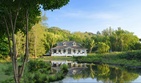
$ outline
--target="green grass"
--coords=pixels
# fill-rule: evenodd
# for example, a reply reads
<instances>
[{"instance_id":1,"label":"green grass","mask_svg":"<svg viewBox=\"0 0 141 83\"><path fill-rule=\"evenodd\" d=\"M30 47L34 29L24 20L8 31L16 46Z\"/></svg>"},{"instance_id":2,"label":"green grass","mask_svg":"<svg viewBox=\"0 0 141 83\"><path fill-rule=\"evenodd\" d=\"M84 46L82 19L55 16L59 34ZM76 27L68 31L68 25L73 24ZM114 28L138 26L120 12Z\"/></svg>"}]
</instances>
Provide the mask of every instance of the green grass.
<instances>
[{"instance_id":1,"label":"green grass","mask_svg":"<svg viewBox=\"0 0 141 83\"><path fill-rule=\"evenodd\" d=\"M102 63L111 64L115 65L113 64L117 65L128 66L141 67L141 50L137 50L135 51L120 52L116 52L101 54L88 54L88 56L84 57L78 57L75 59L79 62L92 63Z\"/></svg>"},{"instance_id":2,"label":"green grass","mask_svg":"<svg viewBox=\"0 0 141 83\"><path fill-rule=\"evenodd\" d=\"M39 59L47 61L54 60L68 60L75 61L75 58L74 57L70 57L58 56L42 56L44 57L40 58Z\"/></svg>"},{"instance_id":3,"label":"green grass","mask_svg":"<svg viewBox=\"0 0 141 83\"><path fill-rule=\"evenodd\" d=\"M9 64L10 63L2 62L0 64L0 82L5 80L11 78L11 75L5 75L4 69L8 68Z\"/></svg>"}]
</instances>

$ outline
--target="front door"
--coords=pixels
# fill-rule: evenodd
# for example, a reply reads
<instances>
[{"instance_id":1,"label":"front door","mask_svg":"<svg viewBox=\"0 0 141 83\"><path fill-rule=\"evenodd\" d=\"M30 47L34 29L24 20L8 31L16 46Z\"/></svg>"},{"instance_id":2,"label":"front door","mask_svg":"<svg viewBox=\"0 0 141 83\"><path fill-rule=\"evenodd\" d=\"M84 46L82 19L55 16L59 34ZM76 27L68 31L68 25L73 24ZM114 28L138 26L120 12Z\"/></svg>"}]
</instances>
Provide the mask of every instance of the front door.
<instances>
[{"instance_id":1,"label":"front door","mask_svg":"<svg viewBox=\"0 0 141 83\"><path fill-rule=\"evenodd\" d=\"M71 49L69 47L68 52L68 54L71 54Z\"/></svg>"}]
</instances>

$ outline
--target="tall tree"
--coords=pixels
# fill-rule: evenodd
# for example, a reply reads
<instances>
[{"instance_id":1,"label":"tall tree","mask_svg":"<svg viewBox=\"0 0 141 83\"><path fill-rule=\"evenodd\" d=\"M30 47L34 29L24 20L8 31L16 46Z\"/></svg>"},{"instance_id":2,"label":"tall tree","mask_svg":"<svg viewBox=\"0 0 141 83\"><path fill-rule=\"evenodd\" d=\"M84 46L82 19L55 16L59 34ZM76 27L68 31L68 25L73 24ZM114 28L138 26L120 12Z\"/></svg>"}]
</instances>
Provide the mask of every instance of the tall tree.
<instances>
[{"instance_id":1,"label":"tall tree","mask_svg":"<svg viewBox=\"0 0 141 83\"><path fill-rule=\"evenodd\" d=\"M86 39L84 40L82 45L86 48L88 49L89 53L91 53L93 48L94 48L95 44L94 38L93 40L91 37L86 37Z\"/></svg>"},{"instance_id":2,"label":"tall tree","mask_svg":"<svg viewBox=\"0 0 141 83\"><path fill-rule=\"evenodd\" d=\"M45 54L45 50L44 41L43 41L45 38L45 30L46 28L39 23L37 24L35 24L32 28L29 33L29 54L32 56L37 57L42 55Z\"/></svg>"},{"instance_id":3,"label":"tall tree","mask_svg":"<svg viewBox=\"0 0 141 83\"><path fill-rule=\"evenodd\" d=\"M48 32L55 33L53 34L60 35L60 41L68 41L69 40L70 32L71 31L61 29L57 27L50 27L52 28L48 28Z\"/></svg>"},{"instance_id":4,"label":"tall tree","mask_svg":"<svg viewBox=\"0 0 141 83\"><path fill-rule=\"evenodd\" d=\"M13 66L14 76L15 83L20 83L20 80L22 76L25 67L26 61L27 63L29 53L28 52L28 31L31 26L39 20L39 19L36 17L40 15L40 9L42 4L43 8L43 9L47 10L51 10L58 9L65 5L70 1L68 0L37 0L39 1L35 0L34 1L32 0L1 0L0 3L0 26L4 27L1 29L5 32L3 34L7 33L8 40L9 40L9 44L10 54ZM26 45L25 54L24 58L23 63L22 65L18 65L17 60L17 54L16 43L15 36L14 34L20 29L25 32L26 36ZM11 45L10 41L12 41L12 43Z\"/></svg>"},{"instance_id":5,"label":"tall tree","mask_svg":"<svg viewBox=\"0 0 141 83\"><path fill-rule=\"evenodd\" d=\"M51 48L58 42L59 42L61 35L56 34L49 32L47 34L46 32L44 43L47 49L47 52L50 51L51 53ZM49 50L49 49L50 49L50 50Z\"/></svg>"}]
</instances>

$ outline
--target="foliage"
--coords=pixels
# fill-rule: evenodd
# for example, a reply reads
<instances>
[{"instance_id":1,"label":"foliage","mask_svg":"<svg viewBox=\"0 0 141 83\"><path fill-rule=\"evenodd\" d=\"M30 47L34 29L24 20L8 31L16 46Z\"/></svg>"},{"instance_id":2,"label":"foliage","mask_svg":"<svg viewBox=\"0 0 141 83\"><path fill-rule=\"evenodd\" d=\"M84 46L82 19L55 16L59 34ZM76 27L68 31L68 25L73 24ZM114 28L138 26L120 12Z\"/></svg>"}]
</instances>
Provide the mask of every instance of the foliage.
<instances>
[{"instance_id":1,"label":"foliage","mask_svg":"<svg viewBox=\"0 0 141 83\"><path fill-rule=\"evenodd\" d=\"M47 28L49 27L42 25L40 22L32 27L30 32L29 33L29 41L30 55L36 57L41 56L46 53L50 51L50 48L56 46L56 43L62 41L67 41L71 40L72 41L76 41L82 45L84 47L88 49L88 52L95 52L102 53L116 51L120 51L133 50L131 49L136 50L141 48L141 43L138 42L138 38L131 32L125 31L127 30L123 30L120 28L117 29L119 30L114 30L111 28L108 29L108 28L102 31L102 34L95 34L88 32L78 32L70 33L69 31L61 29L62 28L55 27ZM17 45L17 53L21 53L18 55L23 55L23 50L22 50L24 47L23 41L25 41L23 36L24 36L22 32L19 30L16 35ZM125 46L123 43L121 47L121 37L123 42L124 40ZM107 47L108 50L104 49ZM128 42L126 41L129 40Z\"/></svg>"},{"instance_id":2,"label":"foliage","mask_svg":"<svg viewBox=\"0 0 141 83\"><path fill-rule=\"evenodd\" d=\"M43 41L45 37L44 38L45 33L45 29L46 29L44 26L39 23L37 24L35 24L31 29L29 32L29 53L31 56L38 57L43 55L44 53L45 55L45 50L44 41Z\"/></svg>"},{"instance_id":3,"label":"foliage","mask_svg":"<svg viewBox=\"0 0 141 83\"><path fill-rule=\"evenodd\" d=\"M50 51L52 47L56 45L56 43L60 41L62 37L61 35L56 34L49 32L48 31L45 35L44 44L46 47L48 53L49 49Z\"/></svg>"},{"instance_id":4,"label":"foliage","mask_svg":"<svg viewBox=\"0 0 141 83\"><path fill-rule=\"evenodd\" d=\"M6 37L2 37L1 39L0 37L0 58L4 58L3 59L7 57L9 53L8 45L8 41Z\"/></svg>"},{"instance_id":5,"label":"foliage","mask_svg":"<svg viewBox=\"0 0 141 83\"><path fill-rule=\"evenodd\" d=\"M135 35L134 34L134 33L121 29L120 27L116 30L114 30L110 27L102 31L102 34L98 34L94 36L93 37L96 43L99 44L97 43L102 42L104 43L110 47L110 51L120 51L135 50L139 49L141 48L135 45L138 44L139 44L139 38Z\"/></svg>"},{"instance_id":6,"label":"foliage","mask_svg":"<svg viewBox=\"0 0 141 83\"><path fill-rule=\"evenodd\" d=\"M40 72L44 73L42 72L46 73L50 71L49 70L51 69L51 64L40 60L39 61L37 60L30 60L28 63L28 72L34 72L39 70ZM41 71L40 71L41 68L43 70Z\"/></svg>"},{"instance_id":7,"label":"foliage","mask_svg":"<svg viewBox=\"0 0 141 83\"><path fill-rule=\"evenodd\" d=\"M50 27L52 28L48 28L48 32L55 33L53 34L60 35L60 39L58 40L62 41L66 41L70 39L69 38L70 34L71 36L70 31L58 28L59 27Z\"/></svg>"},{"instance_id":8,"label":"foliage","mask_svg":"<svg viewBox=\"0 0 141 83\"><path fill-rule=\"evenodd\" d=\"M124 52L116 52L112 53L100 54L96 54L92 56L91 54L91 56L79 57L76 58L77 61L80 62L94 63L98 63L99 64L104 63L116 65L126 66L133 67L140 67L141 65L140 59L141 53L140 55L141 51L139 49L138 51L134 51Z\"/></svg>"},{"instance_id":9,"label":"foliage","mask_svg":"<svg viewBox=\"0 0 141 83\"><path fill-rule=\"evenodd\" d=\"M104 53L109 51L110 47L104 43L103 42L99 42L97 46L98 47L97 52L100 53Z\"/></svg>"},{"instance_id":10,"label":"foliage","mask_svg":"<svg viewBox=\"0 0 141 83\"><path fill-rule=\"evenodd\" d=\"M64 73L68 72L68 65L64 64L63 63L60 67L61 71L65 72Z\"/></svg>"},{"instance_id":11,"label":"foliage","mask_svg":"<svg viewBox=\"0 0 141 83\"><path fill-rule=\"evenodd\" d=\"M135 50L137 51L131 51L125 52L125 53L124 57L123 55L118 56L122 59L133 60L136 60L141 61L141 51L139 50Z\"/></svg>"},{"instance_id":12,"label":"foliage","mask_svg":"<svg viewBox=\"0 0 141 83\"><path fill-rule=\"evenodd\" d=\"M24 77L24 82L27 83L45 83L54 81L59 80L63 78L64 78L65 74L68 72L67 69L68 67L65 65L63 65L59 68L61 68L61 72L60 70L58 73L53 71L51 68L51 64L47 62L40 60L31 60L30 62L29 60L28 67L26 73L26 75Z\"/></svg>"},{"instance_id":13,"label":"foliage","mask_svg":"<svg viewBox=\"0 0 141 83\"><path fill-rule=\"evenodd\" d=\"M5 65L9 65L7 67L3 69L3 71L5 74L6 75L12 75L13 71L12 70L12 64L8 63Z\"/></svg>"},{"instance_id":14,"label":"foliage","mask_svg":"<svg viewBox=\"0 0 141 83\"><path fill-rule=\"evenodd\" d=\"M110 70L108 65L102 64L103 65L98 65L97 67L99 71L98 72L98 76L107 75L109 74Z\"/></svg>"},{"instance_id":15,"label":"foliage","mask_svg":"<svg viewBox=\"0 0 141 83\"><path fill-rule=\"evenodd\" d=\"M15 38L16 36L16 46L18 58L20 56L22 56L24 55L25 43L25 34L20 30L16 33Z\"/></svg>"},{"instance_id":16,"label":"foliage","mask_svg":"<svg viewBox=\"0 0 141 83\"><path fill-rule=\"evenodd\" d=\"M4 81L13 77L12 72L12 64L9 62L0 62L0 83L2 83L2 81ZM6 83L10 83L10 81L8 82L3 82ZM12 81L11 80L11 82L12 82ZM14 83L14 82L13 81L13 83Z\"/></svg>"}]
</instances>

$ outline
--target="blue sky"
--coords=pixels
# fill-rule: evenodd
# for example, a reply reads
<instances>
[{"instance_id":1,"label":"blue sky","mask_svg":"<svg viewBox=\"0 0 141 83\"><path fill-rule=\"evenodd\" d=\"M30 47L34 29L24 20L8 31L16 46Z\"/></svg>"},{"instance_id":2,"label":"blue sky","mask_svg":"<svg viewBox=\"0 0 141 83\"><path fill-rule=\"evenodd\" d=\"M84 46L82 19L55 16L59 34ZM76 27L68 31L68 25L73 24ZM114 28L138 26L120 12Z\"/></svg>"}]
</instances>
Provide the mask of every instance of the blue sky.
<instances>
[{"instance_id":1,"label":"blue sky","mask_svg":"<svg viewBox=\"0 0 141 83\"><path fill-rule=\"evenodd\" d=\"M117 27L120 27L125 30L132 32L140 38L141 38L141 0L70 0L69 4L68 4L60 9L58 10L50 11L46 11L44 12L48 18L48 19L46 22L49 27L56 26L62 29L64 29L68 30L72 32L78 31L85 32L85 31L90 32L96 33L98 31L102 32L101 31L109 27L114 28L112 29L117 29Z\"/></svg>"}]
</instances>

